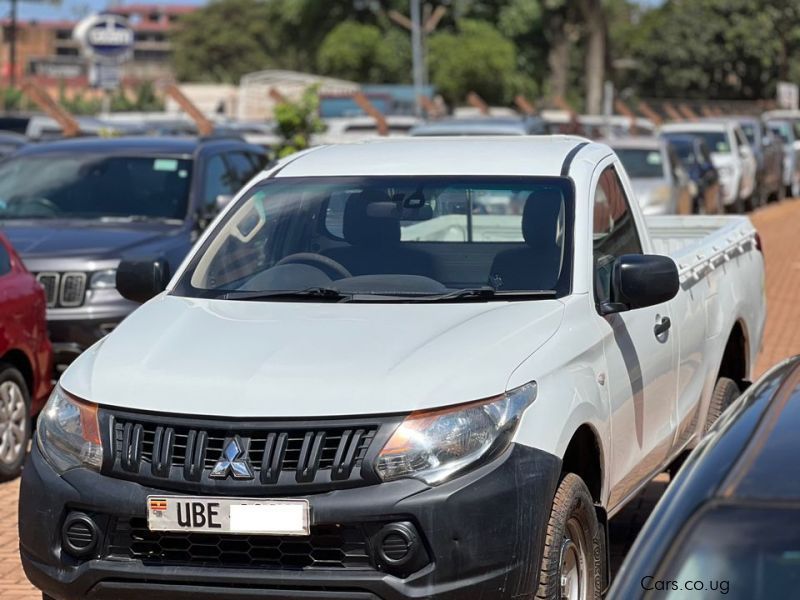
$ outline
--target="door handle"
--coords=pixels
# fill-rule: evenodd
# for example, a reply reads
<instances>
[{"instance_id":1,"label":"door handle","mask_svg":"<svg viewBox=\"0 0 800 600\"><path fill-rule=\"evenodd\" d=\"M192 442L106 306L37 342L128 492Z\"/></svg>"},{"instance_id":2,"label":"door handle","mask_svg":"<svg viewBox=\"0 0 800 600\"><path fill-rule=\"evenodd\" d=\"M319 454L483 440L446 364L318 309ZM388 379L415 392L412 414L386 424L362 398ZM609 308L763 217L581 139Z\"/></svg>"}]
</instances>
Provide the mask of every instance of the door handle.
<instances>
[{"instance_id":1,"label":"door handle","mask_svg":"<svg viewBox=\"0 0 800 600\"><path fill-rule=\"evenodd\" d=\"M671 326L671 322L670 318L665 316L660 319L654 326L654 335L658 338L664 335L669 330Z\"/></svg>"}]
</instances>

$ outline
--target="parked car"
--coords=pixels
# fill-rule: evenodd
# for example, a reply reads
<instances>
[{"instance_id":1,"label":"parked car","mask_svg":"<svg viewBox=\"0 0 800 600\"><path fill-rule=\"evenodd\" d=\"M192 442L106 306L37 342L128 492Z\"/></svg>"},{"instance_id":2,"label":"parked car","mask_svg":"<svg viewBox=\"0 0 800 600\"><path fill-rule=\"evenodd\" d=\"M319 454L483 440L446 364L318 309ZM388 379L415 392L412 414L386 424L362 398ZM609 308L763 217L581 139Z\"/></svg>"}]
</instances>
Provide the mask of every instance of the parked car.
<instances>
[{"instance_id":1,"label":"parked car","mask_svg":"<svg viewBox=\"0 0 800 600\"><path fill-rule=\"evenodd\" d=\"M44 291L25 267L6 237L0 231L0 481L4 481L18 476L28 449L32 428L32 418L39 413L51 390L52 356L50 343L47 336Z\"/></svg>"},{"instance_id":2,"label":"parked car","mask_svg":"<svg viewBox=\"0 0 800 600\"><path fill-rule=\"evenodd\" d=\"M136 306L119 295L115 287L115 271L122 257L139 256L163 257L170 269L175 270L203 228L246 181L264 166L264 150L235 139L159 138L128 138L108 139L91 138L29 145L0 164L0 225L47 293L48 327L55 351L56 365L61 368L110 331Z\"/></svg>"},{"instance_id":3,"label":"parked car","mask_svg":"<svg viewBox=\"0 0 800 600\"><path fill-rule=\"evenodd\" d=\"M624 138L607 142L617 154L631 180L634 192L644 215L687 214L694 212L693 201L698 192L672 149L661 139L652 136L644 138Z\"/></svg>"},{"instance_id":4,"label":"parked car","mask_svg":"<svg viewBox=\"0 0 800 600\"><path fill-rule=\"evenodd\" d=\"M381 137L379 133L375 119L369 116L356 116L352 117L337 117L324 119L325 131L312 136L312 144L316 145L357 142ZM408 115L386 115L389 136L407 136L412 129L421 121L416 117Z\"/></svg>"},{"instance_id":5,"label":"parked car","mask_svg":"<svg viewBox=\"0 0 800 600\"><path fill-rule=\"evenodd\" d=\"M547 124L541 119L537 117L472 117L470 118L454 118L431 121L417 126L410 131L410 135L416 137L423 136L427 137L438 136L462 136L466 135L475 136L500 135L539 135L547 133Z\"/></svg>"},{"instance_id":6,"label":"parked car","mask_svg":"<svg viewBox=\"0 0 800 600\"><path fill-rule=\"evenodd\" d=\"M783 147L783 181L785 188L785 193L793 197L800 197L800 123L784 120L772 119L765 122L772 133L782 141Z\"/></svg>"},{"instance_id":7,"label":"parked car","mask_svg":"<svg viewBox=\"0 0 800 600\"><path fill-rule=\"evenodd\" d=\"M607 117L603 115L574 115L567 111L547 109L540 112L541 118L547 123L549 133L558 134L566 133L583 135L592 139L626 137L631 135L642 136L650 136L656 134L656 126L652 121L646 118L638 117L634 119L620 115L612 115Z\"/></svg>"},{"instance_id":8,"label":"parked car","mask_svg":"<svg viewBox=\"0 0 800 600\"><path fill-rule=\"evenodd\" d=\"M719 175L707 146L701 138L692 135L672 134L665 134L663 137L672 148L691 179L695 183L696 195L693 201L693 212L700 214L714 214L723 212L722 194Z\"/></svg>"},{"instance_id":9,"label":"parked car","mask_svg":"<svg viewBox=\"0 0 800 600\"><path fill-rule=\"evenodd\" d=\"M756 161L752 150L738 124L732 120L726 121L701 121L669 123L662 126L661 131L668 139L675 134L692 135L703 139L711 152L712 159L720 175L723 193L723 202L727 210L736 213L744 213L756 189Z\"/></svg>"},{"instance_id":10,"label":"parked car","mask_svg":"<svg viewBox=\"0 0 800 600\"><path fill-rule=\"evenodd\" d=\"M771 131L759 117L747 116L732 117L740 126L748 142L753 150L757 165L756 178L756 191L752 203L752 207L764 205L771 200L782 200L785 196L785 189L783 183L783 151L781 139L773 135Z\"/></svg>"},{"instance_id":11,"label":"parked car","mask_svg":"<svg viewBox=\"0 0 800 600\"><path fill-rule=\"evenodd\" d=\"M794 357L773 368L737 400L732 385L723 396L713 398L720 408L733 402L706 438L690 456L643 528L616 579L609 598L623 600L658 596L669 599L689 597L708 598L724 596L735 599L762 600L793 597L800 584L800 527L800 481L794 471L800 447L797 431L800 426L800 357Z\"/></svg>"},{"instance_id":12,"label":"parked car","mask_svg":"<svg viewBox=\"0 0 800 600\"><path fill-rule=\"evenodd\" d=\"M605 524L649 479L698 442L715 416L708 406L723 385L748 379L764 330L763 261L755 231L746 217L643 217L623 166L611 148L575 137L521 137L387 140L320 148L294 155L260 175L206 232L165 290L164 269L151 261L124 261L117 272L118 287L129 299L150 300L65 371L38 425L37 444L24 470L20 504L20 548L27 576L53 597L174 597L178 589L198 598L230 597L435 598L601 597L608 569ZM477 214L471 210L478 197L509 197L507 214Z\"/></svg>"}]
</instances>

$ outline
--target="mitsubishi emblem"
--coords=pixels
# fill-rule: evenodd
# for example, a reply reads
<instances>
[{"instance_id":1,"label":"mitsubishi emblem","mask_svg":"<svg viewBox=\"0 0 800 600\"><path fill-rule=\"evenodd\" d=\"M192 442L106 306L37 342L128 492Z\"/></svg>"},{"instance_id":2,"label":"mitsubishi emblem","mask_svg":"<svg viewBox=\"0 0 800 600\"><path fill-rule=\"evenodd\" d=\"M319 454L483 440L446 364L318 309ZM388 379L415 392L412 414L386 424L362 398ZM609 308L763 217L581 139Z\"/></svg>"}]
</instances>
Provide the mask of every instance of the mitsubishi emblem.
<instances>
[{"instance_id":1,"label":"mitsubishi emblem","mask_svg":"<svg viewBox=\"0 0 800 600\"><path fill-rule=\"evenodd\" d=\"M229 475L235 479L246 480L254 478L254 474L248 459L249 439L243 440L238 435L227 439L223 448L222 454L209 475L210 478L217 479L226 479Z\"/></svg>"}]
</instances>

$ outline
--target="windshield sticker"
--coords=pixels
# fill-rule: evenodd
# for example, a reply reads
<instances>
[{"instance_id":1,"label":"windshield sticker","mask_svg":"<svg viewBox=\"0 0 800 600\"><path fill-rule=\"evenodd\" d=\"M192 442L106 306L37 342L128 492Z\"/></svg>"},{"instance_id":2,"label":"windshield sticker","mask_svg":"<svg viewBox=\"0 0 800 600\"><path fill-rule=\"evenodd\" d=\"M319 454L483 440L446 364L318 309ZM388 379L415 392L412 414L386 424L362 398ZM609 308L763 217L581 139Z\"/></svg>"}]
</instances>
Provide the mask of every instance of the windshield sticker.
<instances>
[{"instance_id":1,"label":"windshield sticker","mask_svg":"<svg viewBox=\"0 0 800 600\"><path fill-rule=\"evenodd\" d=\"M649 152L647 155L646 162L650 165L662 165L662 157L660 152Z\"/></svg>"},{"instance_id":2,"label":"windshield sticker","mask_svg":"<svg viewBox=\"0 0 800 600\"><path fill-rule=\"evenodd\" d=\"M188 174L187 170L183 169L179 171L178 172L178 176L181 178L186 178Z\"/></svg>"},{"instance_id":3,"label":"windshield sticker","mask_svg":"<svg viewBox=\"0 0 800 600\"><path fill-rule=\"evenodd\" d=\"M161 158L154 160L153 169L156 171L164 171L173 172L177 171L178 167L178 159L165 159Z\"/></svg>"}]
</instances>

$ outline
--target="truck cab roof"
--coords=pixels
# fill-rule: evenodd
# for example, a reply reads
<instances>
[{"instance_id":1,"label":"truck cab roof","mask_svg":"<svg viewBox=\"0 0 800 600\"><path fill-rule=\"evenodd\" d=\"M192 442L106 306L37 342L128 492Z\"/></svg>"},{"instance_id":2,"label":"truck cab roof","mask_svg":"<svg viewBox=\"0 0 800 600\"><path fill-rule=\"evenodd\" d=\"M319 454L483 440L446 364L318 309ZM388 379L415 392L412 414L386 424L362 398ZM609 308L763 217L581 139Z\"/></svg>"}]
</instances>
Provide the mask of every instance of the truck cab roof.
<instances>
[{"instance_id":1,"label":"truck cab roof","mask_svg":"<svg viewBox=\"0 0 800 600\"><path fill-rule=\"evenodd\" d=\"M582 148L587 145L602 147L581 137L569 136L502 136L472 137L455 136L428 138L407 138L375 140L360 143L318 147L287 160L272 176L277 177L361 176L432 175L479 175L532 176L556 176L563 174L564 166ZM611 150L604 147L610 155Z\"/></svg>"}]
</instances>

